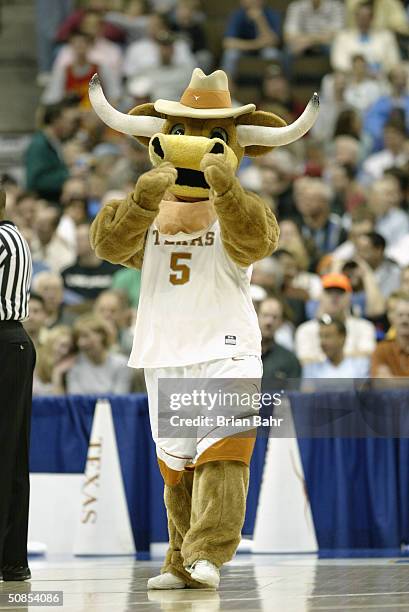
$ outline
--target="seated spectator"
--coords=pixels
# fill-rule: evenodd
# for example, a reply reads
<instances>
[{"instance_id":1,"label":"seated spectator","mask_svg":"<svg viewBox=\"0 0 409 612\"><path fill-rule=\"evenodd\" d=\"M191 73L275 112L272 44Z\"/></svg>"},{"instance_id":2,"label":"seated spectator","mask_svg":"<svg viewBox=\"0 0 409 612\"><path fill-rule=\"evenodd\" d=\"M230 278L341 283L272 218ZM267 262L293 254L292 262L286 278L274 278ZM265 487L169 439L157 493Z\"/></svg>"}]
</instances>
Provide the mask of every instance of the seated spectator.
<instances>
[{"instance_id":1,"label":"seated spectator","mask_svg":"<svg viewBox=\"0 0 409 612\"><path fill-rule=\"evenodd\" d=\"M77 128L77 118L78 112L70 102L60 102L62 103L45 108L43 116L43 128L35 133L25 154L26 178L27 189L35 192L41 197L54 202L59 202L62 186L69 176L69 172L63 158L62 149L62 142L72 136Z\"/></svg>"},{"instance_id":2,"label":"seated spectator","mask_svg":"<svg viewBox=\"0 0 409 612\"><path fill-rule=\"evenodd\" d=\"M322 52L327 51L333 39L334 35L342 29L344 24L344 8L341 2L337 0L293 0L289 4L284 25L284 39L291 52L296 55L303 54L308 51L315 50Z\"/></svg>"},{"instance_id":3,"label":"seated spectator","mask_svg":"<svg viewBox=\"0 0 409 612\"><path fill-rule=\"evenodd\" d=\"M106 64L97 64L89 60L90 52L92 45L92 39L85 33L73 31L69 39L69 47L71 51L71 61L67 65L55 63L53 67L48 85L42 96L42 103L47 104L53 104L61 102L64 98L70 95L77 95L81 107L87 109L91 107L88 94L89 81L95 73L99 73L107 98L113 100L119 98L121 91L120 74L115 74Z\"/></svg>"},{"instance_id":4,"label":"seated spectator","mask_svg":"<svg viewBox=\"0 0 409 612\"><path fill-rule=\"evenodd\" d=\"M311 130L311 134L318 142L325 142L333 138L335 125L340 112L345 108L345 90L347 83L347 73L336 71L333 73L327 74L323 77L320 88L320 112Z\"/></svg>"},{"instance_id":5,"label":"seated spectator","mask_svg":"<svg viewBox=\"0 0 409 612\"><path fill-rule=\"evenodd\" d=\"M97 10L86 10L83 15L79 23L75 29L85 34L90 38L91 42L88 55L88 61L99 66L104 66L111 70L113 75L120 75L122 70L122 54L120 46L108 40L104 36L104 26L102 13ZM66 67L73 64L73 50L71 46L66 44L61 47L55 59L55 66L59 68Z\"/></svg>"},{"instance_id":6,"label":"seated spectator","mask_svg":"<svg viewBox=\"0 0 409 612\"><path fill-rule=\"evenodd\" d=\"M43 344L47 333L46 320L47 316L44 299L38 294L31 292L29 306L29 317L23 324L26 331L28 333L37 349Z\"/></svg>"},{"instance_id":7,"label":"seated spectator","mask_svg":"<svg viewBox=\"0 0 409 612\"><path fill-rule=\"evenodd\" d=\"M14 211L14 219L20 230L24 228L33 228L38 210L38 202L35 194L28 192L22 192L16 197Z\"/></svg>"},{"instance_id":8,"label":"seated spectator","mask_svg":"<svg viewBox=\"0 0 409 612\"><path fill-rule=\"evenodd\" d=\"M372 77L369 66L363 54L359 54L352 57L352 63L351 70L348 76L344 94L344 102L361 113L367 110L382 94L385 89L385 83L380 79L376 79ZM399 67L395 67L394 70Z\"/></svg>"},{"instance_id":9,"label":"seated spectator","mask_svg":"<svg viewBox=\"0 0 409 612\"><path fill-rule=\"evenodd\" d=\"M281 265L283 273L283 281L282 292L285 297L294 297L306 301L319 299L322 291L322 287L321 280L318 275L305 271L300 264L296 256L291 250L280 248L272 256L277 258Z\"/></svg>"},{"instance_id":10,"label":"seated spectator","mask_svg":"<svg viewBox=\"0 0 409 612\"><path fill-rule=\"evenodd\" d=\"M368 201L370 208L376 216L376 223L375 228L378 233L382 235L388 245L397 241L402 237L409 233L409 218L408 213L400 209L401 193L399 182L394 176L388 175L378 180L373 183L369 192Z\"/></svg>"},{"instance_id":11,"label":"seated spectator","mask_svg":"<svg viewBox=\"0 0 409 612\"><path fill-rule=\"evenodd\" d=\"M39 211L35 224L35 235L31 241L31 245L32 256L34 261L40 261L48 265L51 270L58 272L70 265L75 261L75 253L72 247L63 239L57 234L57 230L60 218L57 210L53 207L49 207Z\"/></svg>"},{"instance_id":12,"label":"seated spectator","mask_svg":"<svg viewBox=\"0 0 409 612\"><path fill-rule=\"evenodd\" d=\"M192 52L196 59L196 65L207 73L211 67L212 57L207 45L206 34L202 21L202 16L198 13L196 0L178 0L174 10L171 14L170 22L172 31L179 35L184 36L189 43Z\"/></svg>"},{"instance_id":13,"label":"seated spectator","mask_svg":"<svg viewBox=\"0 0 409 612\"><path fill-rule=\"evenodd\" d=\"M379 29L385 28L399 34L409 34L408 22L408 18L401 0L373 0L372 4L373 10L373 27ZM356 28L356 9L363 0L346 0L348 27Z\"/></svg>"},{"instance_id":14,"label":"seated spectator","mask_svg":"<svg viewBox=\"0 0 409 612\"><path fill-rule=\"evenodd\" d=\"M64 304L64 289L62 276L56 273L44 271L37 274L33 282L33 291L39 294L43 300L46 314L45 326L49 329L62 325L71 325L74 320L74 316L69 312Z\"/></svg>"},{"instance_id":15,"label":"seated spectator","mask_svg":"<svg viewBox=\"0 0 409 612\"><path fill-rule=\"evenodd\" d=\"M351 71L353 56L362 55L366 60L373 75L376 75L391 69L401 61L400 52L395 35L387 29L375 29L373 22L373 8L371 2L361 2L356 9L356 28L340 31L336 36L333 43L331 54L331 62L334 70L347 72Z\"/></svg>"},{"instance_id":16,"label":"seated spectator","mask_svg":"<svg viewBox=\"0 0 409 612\"><path fill-rule=\"evenodd\" d=\"M77 236L76 240L77 248L77 260L73 265L66 268L61 272L63 279L65 288L73 292L85 300L91 301L96 299L101 292L109 288L111 285L113 274L121 268L118 266L102 260L96 256L94 251L91 247L89 239L90 224L80 224L77 229Z\"/></svg>"},{"instance_id":17,"label":"seated spectator","mask_svg":"<svg viewBox=\"0 0 409 612\"><path fill-rule=\"evenodd\" d=\"M77 227L82 224L87 223L88 219L87 208L87 203L85 199L72 198L72 199L64 201L64 208L56 232L57 236L69 245L70 249L76 252L77 250Z\"/></svg>"},{"instance_id":18,"label":"seated spectator","mask_svg":"<svg viewBox=\"0 0 409 612\"><path fill-rule=\"evenodd\" d=\"M132 371L127 365L127 357L110 351L114 341L110 327L107 322L93 315L83 315L77 319L73 328L75 348L78 352L74 364L67 372L66 385L67 394L126 394L131 391Z\"/></svg>"},{"instance_id":19,"label":"seated spectator","mask_svg":"<svg viewBox=\"0 0 409 612\"><path fill-rule=\"evenodd\" d=\"M37 356L37 361L34 373L33 384L33 395L39 396L46 395L63 395L66 391L66 374L73 365L75 360L72 329L64 325L59 325L47 332L44 343L40 346Z\"/></svg>"},{"instance_id":20,"label":"seated spectator","mask_svg":"<svg viewBox=\"0 0 409 612\"><path fill-rule=\"evenodd\" d=\"M373 211L365 205L357 208L351 213L351 224L348 233L348 239L333 251L331 255L334 261L342 260L345 262L354 258L356 254L357 241L361 235L368 234L375 231L375 223L376 217Z\"/></svg>"},{"instance_id":21,"label":"seated spectator","mask_svg":"<svg viewBox=\"0 0 409 612\"><path fill-rule=\"evenodd\" d=\"M332 273L322 276L323 291L320 300L316 319L304 323L297 328L295 337L296 347L296 355L302 364L321 362L325 361L325 356L320 345L319 336L319 319L324 315L329 315L334 318L338 318L345 323L347 333L345 347L345 355L349 357L367 357L371 355L375 346L375 328L373 324L366 320L351 315L351 300L352 288L348 279L345 275Z\"/></svg>"},{"instance_id":22,"label":"seated spectator","mask_svg":"<svg viewBox=\"0 0 409 612\"><path fill-rule=\"evenodd\" d=\"M333 318L328 315L324 315L319 321L319 340L321 351L325 357L324 361L317 363L308 363L303 366L302 375L303 379L331 379L348 378L355 379L368 377L369 373L370 363L369 357L351 356L346 356L345 351L345 346L347 334L347 330L345 324L341 319Z\"/></svg>"},{"instance_id":23,"label":"seated spectator","mask_svg":"<svg viewBox=\"0 0 409 612\"><path fill-rule=\"evenodd\" d=\"M368 263L374 273L377 284L385 298L388 297L391 293L397 290L400 286L401 272L399 265L385 255L385 249L386 243L384 238L379 234L375 232L361 235L357 240L357 253L360 258Z\"/></svg>"},{"instance_id":24,"label":"seated spectator","mask_svg":"<svg viewBox=\"0 0 409 612\"><path fill-rule=\"evenodd\" d=\"M137 76L128 79L128 89L131 94L136 97L147 97L151 100L164 99L168 99L173 100L181 97L189 82L189 76L196 65L192 56L182 61L177 57L177 48L178 42L170 32L161 32L153 41L157 48L158 54L158 64L140 71Z\"/></svg>"},{"instance_id":25,"label":"seated spectator","mask_svg":"<svg viewBox=\"0 0 409 612\"><path fill-rule=\"evenodd\" d=\"M289 378L299 378L301 369L298 361L294 354L276 342L275 335L284 322L284 306L277 297L268 297L259 304L258 319L262 337L262 348L263 376L262 383L264 388L269 388L279 380L286 380Z\"/></svg>"},{"instance_id":26,"label":"seated spectator","mask_svg":"<svg viewBox=\"0 0 409 612\"><path fill-rule=\"evenodd\" d=\"M345 213L351 213L355 210L361 209L366 200L366 195L363 188L356 179L356 171L350 164L343 164L331 163L326 169L325 174L333 191L333 198L331 204L331 210L341 216Z\"/></svg>"},{"instance_id":27,"label":"seated spectator","mask_svg":"<svg viewBox=\"0 0 409 612\"><path fill-rule=\"evenodd\" d=\"M114 332L117 336L118 342L118 347L120 351L127 355L129 354L132 348L133 338L133 330L131 327L132 312L130 311L129 304L126 297L126 293L116 290L106 290L101 292L95 301L93 310L94 314L110 324Z\"/></svg>"},{"instance_id":28,"label":"seated spectator","mask_svg":"<svg viewBox=\"0 0 409 612\"><path fill-rule=\"evenodd\" d=\"M310 253L307 248L308 244L303 240L298 224L292 219L283 218L279 223L280 233L278 247L292 252L297 259L301 268L307 270L310 266Z\"/></svg>"},{"instance_id":29,"label":"seated spectator","mask_svg":"<svg viewBox=\"0 0 409 612\"><path fill-rule=\"evenodd\" d=\"M289 124L298 118L303 113L303 108L293 93L293 89L285 75L282 67L278 64L272 64L266 69L262 85L262 96L256 107L267 112L272 112L280 116ZM266 159L264 155L262 159Z\"/></svg>"},{"instance_id":30,"label":"seated spectator","mask_svg":"<svg viewBox=\"0 0 409 612\"><path fill-rule=\"evenodd\" d=\"M384 378L409 377L409 294L400 294L395 307L394 321L396 329L396 340L384 340L378 344L372 356L371 375L376 378Z\"/></svg>"},{"instance_id":31,"label":"seated spectator","mask_svg":"<svg viewBox=\"0 0 409 612\"><path fill-rule=\"evenodd\" d=\"M351 304L353 315L368 318L373 320L382 317L385 312L385 301L382 289L375 272L371 267L368 262L361 258L357 257L344 263L341 269L342 273L348 277L352 288Z\"/></svg>"},{"instance_id":32,"label":"seated spectator","mask_svg":"<svg viewBox=\"0 0 409 612\"><path fill-rule=\"evenodd\" d=\"M303 179L302 185L296 194L296 205L297 209L302 216L302 234L304 238L312 240L315 245L319 256L332 252L336 247L344 241L346 237L346 233L343 227L341 218L337 215L331 212L330 204L332 197L332 193L329 187L320 179Z\"/></svg>"},{"instance_id":33,"label":"seated spectator","mask_svg":"<svg viewBox=\"0 0 409 612\"><path fill-rule=\"evenodd\" d=\"M112 41L122 43L124 39L124 33L120 24L117 25L105 19L105 14L112 4L107 0L87 0L85 8L79 8L74 11L61 23L56 36L56 42L61 43L66 42L72 32L81 28L84 19L90 11L99 15L104 21L100 29L100 34L105 38ZM91 26L86 25L86 29ZM92 27L92 19L91 24Z\"/></svg>"},{"instance_id":34,"label":"seated spectator","mask_svg":"<svg viewBox=\"0 0 409 612\"><path fill-rule=\"evenodd\" d=\"M409 107L408 76L407 69L401 65L397 65L392 68L388 74L388 78L390 86L390 93L379 96L367 110L364 116L363 128L365 133L369 135L372 141L372 147L374 151L381 151L384 147L384 127L396 110L404 111L404 122L407 129L409 126Z\"/></svg>"},{"instance_id":35,"label":"seated spectator","mask_svg":"<svg viewBox=\"0 0 409 612\"><path fill-rule=\"evenodd\" d=\"M109 10L104 16L104 21L105 25L113 25L119 28L125 32L125 41L127 46L136 41L140 40L144 36L149 20L149 8L147 0L128 0L125 4L122 11L116 10ZM111 37L104 35L108 38Z\"/></svg>"},{"instance_id":36,"label":"seated spectator","mask_svg":"<svg viewBox=\"0 0 409 612\"><path fill-rule=\"evenodd\" d=\"M248 53L258 55L266 59L276 59L280 57L280 53L278 49L280 42L280 30L281 26L279 13L265 5L264 0L241 0L241 6L229 16L223 42L224 51L221 62L222 68L233 79L236 75L238 62L242 55Z\"/></svg>"},{"instance_id":37,"label":"seated spectator","mask_svg":"<svg viewBox=\"0 0 409 612\"><path fill-rule=\"evenodd\" d=\"M393 167L399 168L405 166L409 161L409 156L407 148L407 132L406 127L400 119L390 119L384 126L383 136L385 148L381 151L373 154L363 163L360 181L365 185L370 185L371 182L382 177L385 171Z\"/></svg>"},{"instance_id":38,"label":"seated spectator","mask_svg":"<svg viewBox=\"0 0 409 612\"><path fill-rule=\"evenodd\" d=\"M153 14L149 18L149 22L145 37L139 41L131 44L126 51L124 61L123 72L127 78L138 77L142 75L149 75L149 70L158 68L162 64L161 47L157 39L161 37L164 33L169 33L169 24L163 15ZM172 65L177 66L186 66L187 79L194 61L194 57L189 47L188 43L184 40L175 40L171 61ZM146 95L144 91L142 95Z\"/></svg>"}]
</instances>

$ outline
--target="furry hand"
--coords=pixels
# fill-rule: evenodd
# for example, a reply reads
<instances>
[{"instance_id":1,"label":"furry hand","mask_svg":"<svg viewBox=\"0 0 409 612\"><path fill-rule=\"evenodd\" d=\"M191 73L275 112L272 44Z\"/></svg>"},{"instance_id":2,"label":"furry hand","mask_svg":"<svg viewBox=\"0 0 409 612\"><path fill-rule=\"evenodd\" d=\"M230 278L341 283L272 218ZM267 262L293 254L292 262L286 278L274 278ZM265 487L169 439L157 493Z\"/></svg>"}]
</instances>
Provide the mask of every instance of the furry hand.
<instances>
[{"instance_id":1,"label":"furry hand","mask_svg":"<svg viewBox=\"0 0 409 612\"><path fill-rule=\"evenodd\" d=\"M203 158L201 165L201 169L205 176L205 178L208 184L217 196L223 195L232 188L235 178L235 173L233 169L226 161L223 155L207 153Z\"/></svg>"},{"instance_id":2,"label":"furry hand","mask_svg":"<svg viewBox=\"0 0 409 612\"><path fill-rule=\"evenodd\" d=\"M138 180L135 187L134 197L136 201L141 203L142 207L149 210L154 210L158 209L160 203L167 190L174 185L177 177L177 171L172 164L168 162L164 162L160 166L156 167L141 175Z\"/></svg>"}]
</instances>

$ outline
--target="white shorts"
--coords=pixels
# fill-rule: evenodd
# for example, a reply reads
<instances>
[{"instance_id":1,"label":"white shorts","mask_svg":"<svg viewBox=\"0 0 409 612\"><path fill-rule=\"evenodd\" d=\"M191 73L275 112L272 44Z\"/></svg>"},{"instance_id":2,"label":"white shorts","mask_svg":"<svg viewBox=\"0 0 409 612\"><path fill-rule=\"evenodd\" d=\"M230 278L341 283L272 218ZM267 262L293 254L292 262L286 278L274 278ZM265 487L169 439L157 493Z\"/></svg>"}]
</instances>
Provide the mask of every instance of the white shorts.
<instances>
[{"instance_id":1,"label":"white shorts","mask_svg":"<svg viewBox=\"0 0 409 612\"><path fill-rule=\"evenodd\" d=\"M245 426L233 429L228 427L210 428L207 432L198 427L196 436L180 437L160 437L158 431L158 379L174 378L201 379L215 379L222 378L239 380L246 379L252 379L257 382L256 392L260 392L260 388L263 368L261 358L256 355L243 355L179 367L153 368L148 368L144 370L149 403L149 410L152 435L155 442L158 457L164 461L168 467L174 470L183 470L186 464L194 464L203 452L219 440L238 432L255 428L252 426ZM250 409L240 407L231 415L236 418L243 417L243 409L246 416ZM197 416L202 411L191 408L190 416ZM206 389L206 381L200 384L200 389Z\"/></svg>"}]
</instances>

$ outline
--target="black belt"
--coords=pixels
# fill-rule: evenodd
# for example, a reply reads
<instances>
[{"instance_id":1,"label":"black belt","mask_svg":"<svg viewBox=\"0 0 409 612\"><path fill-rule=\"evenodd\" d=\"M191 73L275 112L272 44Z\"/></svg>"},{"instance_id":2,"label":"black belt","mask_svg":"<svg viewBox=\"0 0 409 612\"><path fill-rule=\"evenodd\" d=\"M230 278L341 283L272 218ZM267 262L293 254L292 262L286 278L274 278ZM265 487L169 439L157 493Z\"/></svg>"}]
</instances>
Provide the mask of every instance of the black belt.
<instances>
[{"instance_id":1,"label":"black belt","mask_svg":"<svg viewBox=\"0 0 409 612\"><path fill-rule=\"evenodd\" d=\"M22 323L20 321L12 320L0 320L0 329L9 329L18 328L22 327Z\"/></svg>"}]
</instances>

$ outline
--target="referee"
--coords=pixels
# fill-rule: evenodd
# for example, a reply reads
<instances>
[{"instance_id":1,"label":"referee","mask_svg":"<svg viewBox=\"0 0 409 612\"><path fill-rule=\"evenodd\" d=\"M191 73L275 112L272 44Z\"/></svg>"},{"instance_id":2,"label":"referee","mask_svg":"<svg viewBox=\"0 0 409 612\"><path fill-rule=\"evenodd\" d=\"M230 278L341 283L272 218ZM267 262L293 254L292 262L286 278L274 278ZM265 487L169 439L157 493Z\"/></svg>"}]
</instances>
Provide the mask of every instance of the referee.
<instances>
[{"instance_id":1,"label":"referee","mask_svg":"<svg viewBox=\"0 0 409 612\"><path fill-rule=\"evenodd\" d=\"M0 190L0 572L4 581L26 580L31 577L27 559L27 542L29 499L29 448L33 371L35 363L35 349L21 322L28 318L28 307L32 270L32 263L29 248L25 240L12 222L5 220L5 193Z\"/></svg>"}]
</instances>

